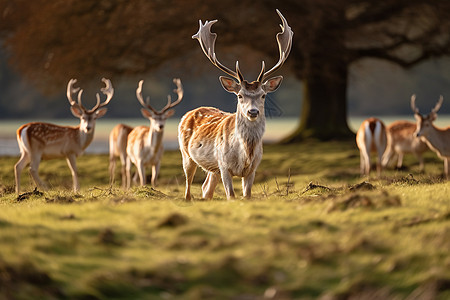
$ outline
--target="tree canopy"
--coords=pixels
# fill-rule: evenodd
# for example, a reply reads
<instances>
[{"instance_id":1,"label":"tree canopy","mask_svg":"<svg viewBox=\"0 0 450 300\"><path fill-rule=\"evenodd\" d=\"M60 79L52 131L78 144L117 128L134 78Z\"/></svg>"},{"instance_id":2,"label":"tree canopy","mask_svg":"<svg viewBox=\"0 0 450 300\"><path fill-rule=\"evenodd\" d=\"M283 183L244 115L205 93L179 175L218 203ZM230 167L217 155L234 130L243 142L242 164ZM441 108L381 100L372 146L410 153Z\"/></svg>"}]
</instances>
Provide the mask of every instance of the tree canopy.
<instances>
[{"instance_id":1,"label":"tree canopy","mask_svg":"<svg viewBox=\"0 0 450 300\"><path fill-rule=\"evenodd\" d=\"M219 20L213 29L218 35L216 49L221 61L232 67L236 60L251 62L251 67L241 63L244 74L259 71L260 62L254 65L255 59L265 60L267 65L274 64L279 57L275 37L280 21L275 11L276 7L281 10L294 32L293 46L286 66L303 84L303 94L298 96L303 102L299 128L284 141L290 142L309 137L325 139L352 136L347 124L347 110L346 106L349 68L352 63L363 58L373 58L386 60L406 68L413 66L430 58L448 55L450 51L450 0L391 0L381 1L359 0L324 0L198 1L167 0L163 1L133 0L53 0L0 0L0 38L10 54L10 63L31 82L46 92L63 90L68 80L73 77L83 80L96 80L102 76L116 78L146 73L167 64L189 72L196 72L199 66L208 66L198 46L190 37L198 30L198 20Z\"/></svg>"}]
</instances>

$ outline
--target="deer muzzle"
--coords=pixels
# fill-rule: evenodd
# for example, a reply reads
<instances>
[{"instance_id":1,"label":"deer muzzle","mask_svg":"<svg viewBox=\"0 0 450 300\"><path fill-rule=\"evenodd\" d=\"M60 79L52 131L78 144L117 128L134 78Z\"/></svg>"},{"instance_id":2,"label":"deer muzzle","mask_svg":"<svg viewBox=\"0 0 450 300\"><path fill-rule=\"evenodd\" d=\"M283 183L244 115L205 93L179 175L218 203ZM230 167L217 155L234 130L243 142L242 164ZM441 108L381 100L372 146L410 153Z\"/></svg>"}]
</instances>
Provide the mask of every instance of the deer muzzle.
<instances>
[{"instance_id":1,"label":"deer muzzle","mask_svg":"<svg viewBox=\"0 0 450 300\"><path fill-rule=\"evenodd\" d=\"M259 110L254 108L247 111L247 116L250 121L252 121L256 120L256 119L259 115Z\"/></svg>"}]
</instances>

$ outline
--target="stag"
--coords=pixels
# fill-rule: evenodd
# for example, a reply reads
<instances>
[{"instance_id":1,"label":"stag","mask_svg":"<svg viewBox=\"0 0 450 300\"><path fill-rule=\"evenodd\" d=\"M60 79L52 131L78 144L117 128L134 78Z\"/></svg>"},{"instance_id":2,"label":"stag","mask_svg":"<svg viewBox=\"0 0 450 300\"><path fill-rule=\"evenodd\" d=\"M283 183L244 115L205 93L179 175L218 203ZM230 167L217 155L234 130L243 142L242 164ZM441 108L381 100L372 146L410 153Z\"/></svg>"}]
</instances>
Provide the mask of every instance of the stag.
<instances>
[{"instance_id":1,"label":"stag","mask_svg":"<svg viewBox=\"0 0 450 300\"><path fill-rule=\"evenodd\" d=\"M106 86L100 90L106 95L106 100L101 103L100 94L96 93L97 103L91 110L85 108L82 103L81 99L83 91L80 87L75 88L76 79L71 79L68 84L67 89L67 97L71 106L70 108L73 115L80 119L80 123L77 127L65 126L61 126L53 124L40 122L29 123L21 126L17 131L17 139L21 154L21 156L15 167L16 194L20 193L20 179L22 170L26 165L30 164L30 173L36 185L44 190L48 188L46 184L39 178L38 169L40 163L42 159L48 159L65 157L72 174L73 182L73 189L75 193L79 191L79 186L76 163L76 157L82 154L92 141L94 136L95 123L97 119L105 115L107 108L104 108L112 99L114 92L110 79L102 79ZM78 92L78 104L71 96Z\"/></svg>"},{"instance_id":2,"label":"stag","mask_svg":"<svg viewBox=\"0 0 450 300\"><path fill-rule=\"evenodd\" d=\"M227 199L231 199L235 197L232 179L234 175L242 178L243 194L245 198L250 198L256 170L261 160L263 151L262 138L265 128L264 100L267 94L276 91L282 82L283 76L268 78L281 67L287 58L291 48L293 33L282 13L276 10L282 21L281 30L276 36L279 49L279 60L270 70L266 71L264 62L262 62L262 69L256 81L249 82L245 80L236 61L236 72L221 64L215 54L215 42L217 34L211 32L211 27L217 20L203 22L199 21L199 32L192 37L199 41L202 50L212 64L232 78L222 76L218 77L223 87L227 92L234 93L237 97L237 107L235 113L227 113L211 107L201 107L188 112L183 117L179 124L178 133L179 142L186 182L185 199L191 200L191 185L198 165L208 173L202 187L202 196L206 199L212 199L220 175L223 183Z\"/></svg>"},{"instance_id":3,"label":"stag","mask_svg":"<svg viewBox=\"0 0 450 300\"><path fill-rule=\"evenodd\" d=\"M126 149L127 151L126 168L127 188L131 188L131 162L135 165L138 171L141 186L146 185L145 166L152 165L152 173L151 184L155 187L159 171L161 158L163 154L163 139L164 127L166 120L174 114L175 110L172 108L179 104L183 98L183 88L180 79L176 78L173 81L177 87L174 91L178 97L176 101L172 103L170 94L168 97L168 101L165 107L159 111L154 109L150 104L149 96L144 100L142 94L143 79L139 83L136 92L137 99L143 107L141 110L142 115L150 121L150 126L138 126L131 131L128 136Z\"/></svg>"},{"instance_id":4,"label":"stag","mask_svg":"<svg viewBox=\"0 0 450 300\"><path fill-rule=\"evenodd\" d=\"M444 128L440 128L436 127L433 123L437 117L437 113L441 107L443 102L443 96L440 96L440 98L435 106L428 115L425 116L421 114L415 104L416 96L412 94L411 101L411 107L414 113L415 118L417 122L417 128L415 132L415 136L418 137L427 143L428 147L437 154L440 158L444 160L444 172L447 179L449 178L449 170L450 148L450 127Z\"/></svg>"}]
</instances>

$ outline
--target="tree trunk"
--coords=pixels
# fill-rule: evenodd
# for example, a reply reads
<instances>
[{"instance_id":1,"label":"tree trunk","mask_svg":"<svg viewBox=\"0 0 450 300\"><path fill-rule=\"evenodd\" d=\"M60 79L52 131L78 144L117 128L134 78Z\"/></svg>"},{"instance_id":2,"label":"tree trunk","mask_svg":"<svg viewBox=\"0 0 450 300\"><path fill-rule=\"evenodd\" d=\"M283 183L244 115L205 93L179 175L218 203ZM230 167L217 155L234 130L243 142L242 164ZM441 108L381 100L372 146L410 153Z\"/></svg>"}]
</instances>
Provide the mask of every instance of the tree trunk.
<instances>
[{"instance_id":1,"label":"tree trunk","mask_svg":"<svg viewBox=\"0 0 450 300\"><path fill-rule=\"evenodd\" d=\"M346 139L353 138L354 134L349 128L347 122L347 112L346 101L348 77L348 65L342 61L335 61L333 62L313 64L317 69L307 73L303 77L303 102L299 125L293 133L283 139L280 143L293 143L298 142L307 138L315 138L320 140L341 139Z\"/></svg>"}]
</instances>

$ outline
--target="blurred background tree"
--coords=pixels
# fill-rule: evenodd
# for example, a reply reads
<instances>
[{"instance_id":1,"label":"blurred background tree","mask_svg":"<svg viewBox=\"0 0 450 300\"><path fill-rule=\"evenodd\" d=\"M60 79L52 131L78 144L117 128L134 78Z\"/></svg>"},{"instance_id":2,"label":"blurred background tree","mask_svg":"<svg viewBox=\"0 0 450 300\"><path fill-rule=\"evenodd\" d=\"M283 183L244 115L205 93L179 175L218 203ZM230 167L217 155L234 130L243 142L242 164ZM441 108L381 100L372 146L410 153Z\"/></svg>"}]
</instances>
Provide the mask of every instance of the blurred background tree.
<instances>
[{"instance_id":1,"label":"blurred background tree","mask_svg":"<svg viewBox=\"0 0 450 300\"><path fill-rule=\"evenodd\" d=\"M222 62L232 67L237 59L247 79L256 78L262 60L271 66L279 59L275 37L280 21L275 11L276 7L284 14L294 32L293 46L289 59L280 73L289 76L293 76L303 84L294 101L302 101L299 127L283 141L294 142L309 137L324 139L353 137L347 123L347 102L351 65L366 58L382 59L407 69L429 59L448 55L450 51L450 0L389 0L381 1L359 0L264 0L256 1L144 0L32 0L0 0L0 39L10 64L18 73L44 93L50 94L64 91L69 78L78 78L81 83L98 87L100 78L107 77L117 82L152 73L174 76L195 77L205 73L220 75L203 55L197 42L190 38L198 30L198 20L220 20L212 29L218 34L216 52ZM208 105L215 105L215 96L211 94L211 101L207 100Z\"/></svg>"}]
</instances>

